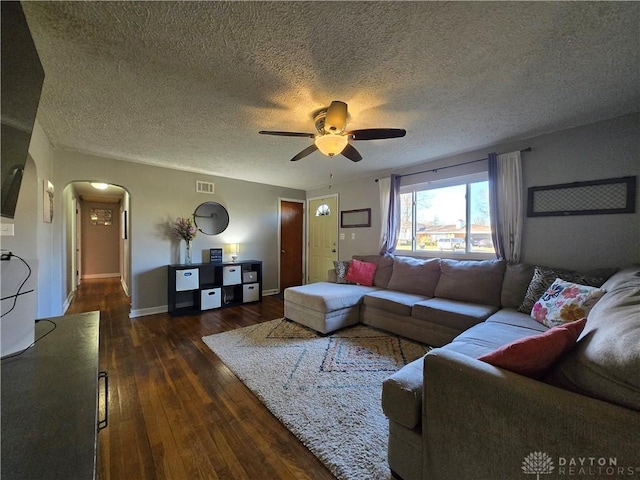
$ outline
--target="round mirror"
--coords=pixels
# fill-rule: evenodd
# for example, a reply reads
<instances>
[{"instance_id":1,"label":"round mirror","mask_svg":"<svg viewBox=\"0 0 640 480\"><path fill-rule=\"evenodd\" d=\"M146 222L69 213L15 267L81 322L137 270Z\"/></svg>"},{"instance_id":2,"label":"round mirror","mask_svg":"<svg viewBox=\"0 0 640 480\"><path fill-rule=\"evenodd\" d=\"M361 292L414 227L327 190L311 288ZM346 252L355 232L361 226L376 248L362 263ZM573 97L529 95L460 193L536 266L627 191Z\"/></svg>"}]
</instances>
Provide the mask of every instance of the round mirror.
<instances>
[{"instance_id":1,"label":"round mirror","mask_svg":"<svg viewBox=\"0 0 640 480\"><path fill-rule=\"evenodd\" d=\"M227 228L229 221L229 216L225 207L215 202L206 202L199 205L194 212L194 220L197 227L203 234L210 235L215 235L221 233Z\"/></svg>"}]
</instances>

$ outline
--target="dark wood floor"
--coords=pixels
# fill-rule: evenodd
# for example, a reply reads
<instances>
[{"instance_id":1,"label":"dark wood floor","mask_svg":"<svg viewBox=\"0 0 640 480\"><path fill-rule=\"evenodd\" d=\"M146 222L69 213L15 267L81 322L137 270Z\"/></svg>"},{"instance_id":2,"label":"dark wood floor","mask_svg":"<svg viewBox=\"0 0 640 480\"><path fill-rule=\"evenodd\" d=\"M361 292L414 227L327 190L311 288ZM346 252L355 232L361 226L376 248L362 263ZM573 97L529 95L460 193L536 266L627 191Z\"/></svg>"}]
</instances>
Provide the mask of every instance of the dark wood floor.
<instances>
[{"instance_id":1,"label":"dark wood floor","mask_svg":"<svg viewBox=\"0 0 640 480\"><path fill-rule=\"evenodd\" d=\"M265 297L262 303L211 311L198 316L170 317L168 313L128 319L129 303L117 279L84 281L66 314L97 310L101 312L100 341L100 369L109 373L109 425L98 435L98 475L101 480L158 479L194 480L199 479L336 479L262 404L200 340L203 336L283 317L283 301L275 297Z\"/></svg>"}]
</instances>

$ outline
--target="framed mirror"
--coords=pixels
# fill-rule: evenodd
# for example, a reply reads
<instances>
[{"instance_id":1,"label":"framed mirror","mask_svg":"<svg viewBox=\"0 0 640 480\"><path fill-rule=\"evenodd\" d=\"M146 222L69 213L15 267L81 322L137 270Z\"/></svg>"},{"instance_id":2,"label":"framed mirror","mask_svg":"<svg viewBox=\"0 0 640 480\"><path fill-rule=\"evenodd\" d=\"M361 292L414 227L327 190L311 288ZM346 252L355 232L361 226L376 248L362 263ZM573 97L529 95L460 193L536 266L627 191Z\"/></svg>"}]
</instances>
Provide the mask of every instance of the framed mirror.
<instances>
[{"instance_id":1,"label":"framed mirror","mask_svg":"<svg viewBox=\"0 0 640 480\"><path fill-rule=\"evenodd\" d=\"M341 211L341 228L348 228L371 227L371 208L367 208L365 209L359 209L355 210Z\"/></svg>"},{"instance_id":2,"label":"framed mirror","mask_svg":"<svg viewBox=\"0 0 640 480\"><path fill-rule=\"evenodd\" d=\"M199 231L207 235L216 235L223 232L227 227L229 223L229 216L225 207L216 202L204 202L198 206L194 212L194 221Z\"/></svg>"}]
</instances>

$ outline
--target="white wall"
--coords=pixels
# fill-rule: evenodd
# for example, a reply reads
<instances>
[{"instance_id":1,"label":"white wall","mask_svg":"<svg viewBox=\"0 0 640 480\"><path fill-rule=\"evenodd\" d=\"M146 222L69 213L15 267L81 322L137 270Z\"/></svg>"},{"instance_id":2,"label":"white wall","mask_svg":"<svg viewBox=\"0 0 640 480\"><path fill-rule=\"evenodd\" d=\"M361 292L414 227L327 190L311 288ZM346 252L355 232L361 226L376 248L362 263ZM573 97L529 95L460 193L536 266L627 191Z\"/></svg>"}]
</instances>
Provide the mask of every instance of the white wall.
<instances>
[{"instance_id":1,"label":"white wall","mask_svg":"<svg viewBox=\"0 0 640 480\"><path fill-rule=\"evenodd\" d=\"M533 151L523 153L523 178L525 190L530 187L635 175L640 178L640 114L634 114L593 124L540 136L517 142L508 142L392 172L404 174L485 158L489 152L502 153L531 147ZM524 218L523 262L574 269L619 266L640 262L640 187L636 193L636 214L627 214ZM378 185L373 176L356 181L333 185L331 189L319 189L307 192L308 198L334 193L339 193L340 211L372 207L372 227L360 229L340 229L346 236L339 243L339 259L349 259L352 255L377 253L380 228L380 215ZM356 240L351 240L351 232L356 233Z\"/></svg>"},{"instance_id":2,"label":"white wall","mask_svg":"<svg viewBox=\"0 0 640 480\"><path fill-rule=\"evenodd\" d=\"M201 202L215 201L227 207L230 218L229 229L217 236L198 235L193 243L194 262L208 262L209 248L220 247L227 243L241 243L239 260L263 260L263 290L274 290L278 288L278 197L305 199L303 191L138 164L57 149L54 154L55 182L63 187L73 181L98 181L123 186L130 194L131 283L130 288L133 315L146 314L166 310L167 282L166 264L179 263L184 244L170 234L170 225L177 216L189 216ZM215 183L215 195L207 195L194 192L196 179ZM64 252L65 239L61 226L56 226L55 251ZM58 268L61 272L67 260L64 255L55 260L60 262ZM60 292L59 303L63 302L68 292ZM56 211L61 211L64 205L60 202L56 204Z\"/></svg>"}]
</instances>

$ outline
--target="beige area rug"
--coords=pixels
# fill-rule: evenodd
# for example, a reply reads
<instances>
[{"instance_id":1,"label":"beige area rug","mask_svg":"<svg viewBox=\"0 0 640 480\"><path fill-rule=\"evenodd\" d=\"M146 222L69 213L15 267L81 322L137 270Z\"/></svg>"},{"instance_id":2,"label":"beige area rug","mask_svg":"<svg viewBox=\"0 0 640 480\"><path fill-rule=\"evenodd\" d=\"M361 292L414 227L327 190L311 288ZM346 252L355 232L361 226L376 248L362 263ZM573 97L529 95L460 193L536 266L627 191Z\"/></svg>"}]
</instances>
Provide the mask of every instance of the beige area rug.
<instances>
[{"instance_id":1,"label":"beige area rug","mask_svg":"<svg viewBox=\"0 0 640 480\"><path fill-rule=\"evenodd\" d=\"M381 386L384 379L407 363L424 355L429 350L426 346L361 325L354 326L324 337L305 327L284 319L278 319L257 325L204 337L204 341L238 377L245 385L255 393L272 413L293 433L340 479L357 480L385 480L391 478L386 458L388 422L381 409Z\"/></svg>"}]
</instances>

